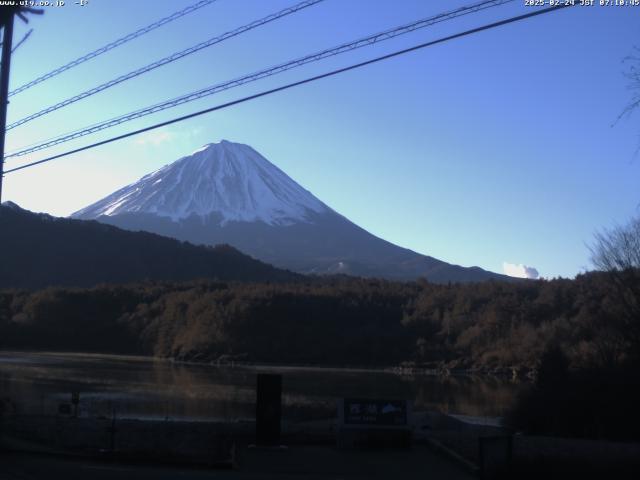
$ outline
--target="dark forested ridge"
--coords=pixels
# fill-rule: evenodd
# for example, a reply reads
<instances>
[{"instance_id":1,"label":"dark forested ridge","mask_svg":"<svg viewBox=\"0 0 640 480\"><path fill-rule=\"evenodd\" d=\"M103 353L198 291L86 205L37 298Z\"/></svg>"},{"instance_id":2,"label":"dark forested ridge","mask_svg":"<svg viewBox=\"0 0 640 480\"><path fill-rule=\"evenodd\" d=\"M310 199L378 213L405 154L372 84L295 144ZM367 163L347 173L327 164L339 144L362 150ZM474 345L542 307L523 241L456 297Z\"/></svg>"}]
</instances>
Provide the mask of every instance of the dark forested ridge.
<instances>
[{"instance_id":1,"label":"dark forested ridge","mask_svg":"<svg viewBox=\"0 0 640 480\"><path fill-rule=\"evenodd\" d=\"M89 289L50 288L34 292L7 290L0 293L0 348L67 350L153 355L184 360L207 361L234 358L246 361L330 365L388 366L406 364L439 366L444 369L518 370L523 373L536 367L542 355L552 345L562 349L572 366L609 365L624 359L633 347L621 322L615 295L606 273L588 273L571 280L536 281L513 283L491 281L477 284L439 285L423 281L407 283L336 277L281 284L233 283L204 281L184 283L142 283L120 286L105 285Z\"/></svg>"},{"instance_id":2,"label":"dark forested ridge","mask_svg":"<svg viewBox=\"0 0 640 480\"><path fill-rule=\"evenodd\" d=\"M64 286L92 286L102 283L118 283L151 280L170 280L179 281L197 278L217 279L231 281L295 281L302 276L270 266L243 254L232 247L224 245L213 247L196 246L150 233L125 231L117 228L91 221L84 221L53 217L45 214L37 214L21 209L13 204L5 204L0 207L0 229L5 254L0 265L0 288L40 288L53 285Z\"/></svg>"}]
</instances>

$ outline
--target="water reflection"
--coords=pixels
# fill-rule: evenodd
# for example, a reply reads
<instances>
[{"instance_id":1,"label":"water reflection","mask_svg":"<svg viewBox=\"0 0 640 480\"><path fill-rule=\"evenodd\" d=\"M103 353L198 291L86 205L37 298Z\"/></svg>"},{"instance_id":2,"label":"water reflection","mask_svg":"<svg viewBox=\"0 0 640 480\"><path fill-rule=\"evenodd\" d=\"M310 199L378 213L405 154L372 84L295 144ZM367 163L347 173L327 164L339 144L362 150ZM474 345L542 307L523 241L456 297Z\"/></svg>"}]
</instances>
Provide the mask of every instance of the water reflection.
<instances>
[{"instance_id":1,"label":"water reflection","mask_svg":"<svg viewBox=\"0 0 640 480\"><path fill-rule=\"evenodd\" d=\"M254 416L255 374L269 369L182 364L146 358L81 354L56 354L0 352L0 399L10 399L10 407L19 413L34 414L57 414L60 403L70 403L73 390L80 392L79 415L95 417L186 419L202 420L221 419L229 421L250 419ZM519 388L517 384L498 379L465 377L401 376L392 373L313 369L277 369L283 375L283 390L284 416L296 420L331 416L335 411L336 400L345 397L405 398L413 401L415 410L437 410L448 413L476 416L501 416L511 404Z\"/></svg>"}]
</instances>

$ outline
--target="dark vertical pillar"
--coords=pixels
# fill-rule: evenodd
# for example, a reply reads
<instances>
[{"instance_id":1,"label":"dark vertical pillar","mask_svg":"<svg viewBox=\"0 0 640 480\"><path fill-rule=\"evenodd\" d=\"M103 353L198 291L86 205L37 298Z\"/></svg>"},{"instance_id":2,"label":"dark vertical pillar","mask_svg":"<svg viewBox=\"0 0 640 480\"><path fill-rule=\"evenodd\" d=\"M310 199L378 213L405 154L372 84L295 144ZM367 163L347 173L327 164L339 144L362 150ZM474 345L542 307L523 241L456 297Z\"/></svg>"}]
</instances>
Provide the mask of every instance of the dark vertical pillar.
<instances>
[{"instance_id":1,"label":"dark vertical pillar","mask_svg":"<svg viewBox=\"0 0 640 480\"><path fill-rule=\"evenodd\" d=\"M505 478L513 478L511 469L513 446L513 437L509 435L503 435L499 436L493 436L479 437L480 477L483 480L488 480Z\"/></svg>"},{"instance_id":2,"label":"dark vertical pillar","mask_svg":"<svg viewBox=\"0 0 640 480\"><path fill-rule=\"evenodd\" d=\"M4 160L6 123L8 100L9 79L13 32L14 14L9 14L3 27L4 32L3 36L2 53L0 68L0 203L2 199L2 188L4 169Z\"/></svg>"},{"instance_id":3,"label":"dark vertical pillar","mask_svg":"<svg viewBox=\"0 0 640 480\"><path fill-rule=\"evenodd\" d=\"M78 409L80 397L80 395L78 391L73 391L71 395L71 401L74 406L74 417L78 418Z\"/></svg>"},{"instance_id":4,"label":"dark vertical pillar","mask_svg":"<svg viewBox=\"0 0 640 480\"><path fill-rule=\"evenodd\" d=\"M256 409L256 444L259 446L275 446L280 445L281 423L281 408L282 376L275 374L257 374Z\"/></svg>"}]
</instances>

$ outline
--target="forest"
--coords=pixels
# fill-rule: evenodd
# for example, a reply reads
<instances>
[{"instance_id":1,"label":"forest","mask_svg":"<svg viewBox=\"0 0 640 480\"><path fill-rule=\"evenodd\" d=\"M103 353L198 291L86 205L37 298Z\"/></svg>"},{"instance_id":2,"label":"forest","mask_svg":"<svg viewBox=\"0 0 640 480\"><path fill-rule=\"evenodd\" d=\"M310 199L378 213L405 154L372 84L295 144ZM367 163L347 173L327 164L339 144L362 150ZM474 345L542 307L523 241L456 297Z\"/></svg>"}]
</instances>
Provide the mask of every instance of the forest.
<instances>
[{"instance_id":1,"label":"forest","mask_svg":"<svg viewBox=\"0 0 640 480\"><path fill-rule=\"evenodd\" d=\"M147 355L177 360L223 364L234 362L329 366L396 367L401 373L498 374L528 383L507 421L516 430L531 433L634 441L640 424L640 379L637 374L640 363L640 318L637 314L640 270L613 272L592 272L568 279L440 285L423 280L407 283L348 277L309 277L289 283L247 283L204 280L184 282L146 282L121 285L105 284L90 288L52 287L35 291L13 289L0 291L0 349L18 349Z\"/></svg>"},{"instance_id":2,"label":"forest","mask_svg":"<svg viewBox=\"0 0 640 480\"><path fill-rule=\"evenodd\" d=\"M290 283L248 283L209 281L171 282L146 282L123 285L101 285L91 288L48 288L40 290L5 290L0 293L0 348L63 350L148 355L188 361L212 362L233 360L246 362L378 367L433 368L446 372L469 370L526 375L535 371L544 352L553 346L562 350L572 368L615 365L634 355L637 345L617 289L607 273L595 272L581 275L574 279L439 285L422 280L406 283L345 277L308 278ZM638 287L638 274L631 277Z\"/></svg>"}]
</instances>

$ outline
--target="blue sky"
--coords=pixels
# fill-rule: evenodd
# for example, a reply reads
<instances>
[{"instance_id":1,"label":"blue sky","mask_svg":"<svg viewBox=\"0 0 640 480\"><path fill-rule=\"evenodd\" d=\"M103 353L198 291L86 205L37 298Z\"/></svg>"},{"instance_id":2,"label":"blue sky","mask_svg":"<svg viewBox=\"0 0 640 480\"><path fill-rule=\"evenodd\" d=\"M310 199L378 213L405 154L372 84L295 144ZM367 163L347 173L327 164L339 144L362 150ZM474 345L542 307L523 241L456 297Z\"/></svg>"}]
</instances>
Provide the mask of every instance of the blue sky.
<instances>
[{"instance_id":1,"label":"blue sky","mask_svg":"<svg viewBox=\"0 0 640 480\"><path fill-rule=\"evenodd\" d=\"M364 68L6 176L3 197L31 210L65 216L203 145L223 138L249 144L331 207L374 234L402 246L453 263L502 271L504 262L534 266L543 277L572 276L590 267L587 245L596 230L621 223L638 213L640 198L640 161L636 155L640 131L640 114L615 122L630 98L624 60L640 42L640 7L575 7L442 44ZM344 42L470 3L461 1L381 0L329 0L195 54L10 131L7 136L7 151ZM221 0L10 99L9 122L179 50L298 2L294 0ZM83 8L68 0L64 7L46 9L46 15L16 26L16 42L32 26L35 31L13 56L11 89L89 51L195 2L191 0L91 0ZM448 22L247 85L16 160L8 158L6 168L302 78L531 10L518 2Z\"/></svg>"}]
</instances>

